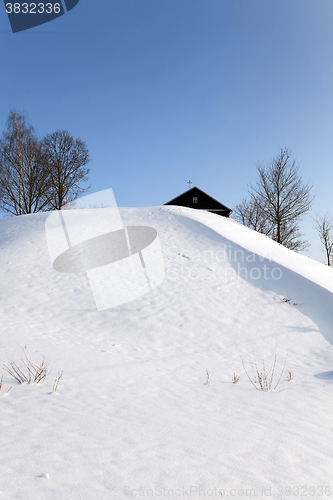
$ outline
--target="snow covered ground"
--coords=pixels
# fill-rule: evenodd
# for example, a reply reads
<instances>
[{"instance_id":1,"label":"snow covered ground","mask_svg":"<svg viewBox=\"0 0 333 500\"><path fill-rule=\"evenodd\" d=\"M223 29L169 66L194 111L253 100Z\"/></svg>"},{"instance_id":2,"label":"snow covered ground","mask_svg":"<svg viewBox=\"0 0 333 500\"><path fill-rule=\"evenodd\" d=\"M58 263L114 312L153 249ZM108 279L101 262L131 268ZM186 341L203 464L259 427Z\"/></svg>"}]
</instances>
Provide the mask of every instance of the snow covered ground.
<instances>
[{"instance_id":1,"label":"snow covered ground","mask_svg":"<svg viewBox=\"0 0 333 500\"><path fill-rule=\"evenodd\" d=\"M22 366L23 349L31 361L38 363L45 355L52 371L43 384L19 385L4 369L0 403L0 498L25 500L161 498L332 498L333 362L333 271L319 263L285 249L269 239L230 220L209 213L178 207L120 208L122 220L128 225L145 225L157 229L163 251L166 273L165 281L149 294L117 307L97 312L86 275L57 273L51 266L45 235L45 213L0 220L0 364L14 360ZM269 366L278 353L273 386L278 380L287 355L285 371L275 391L256 390L245 375L240 356L251 377L255 371L252 349L260 364L263 357ZM64 370L56 393L52 390L56 372ZM241 377L237 385L232 382L234 372ZM293 372L293 380L287 381L287 369ZM206 385L206 369L211 383Z\"/></svg>"}]
</instances>

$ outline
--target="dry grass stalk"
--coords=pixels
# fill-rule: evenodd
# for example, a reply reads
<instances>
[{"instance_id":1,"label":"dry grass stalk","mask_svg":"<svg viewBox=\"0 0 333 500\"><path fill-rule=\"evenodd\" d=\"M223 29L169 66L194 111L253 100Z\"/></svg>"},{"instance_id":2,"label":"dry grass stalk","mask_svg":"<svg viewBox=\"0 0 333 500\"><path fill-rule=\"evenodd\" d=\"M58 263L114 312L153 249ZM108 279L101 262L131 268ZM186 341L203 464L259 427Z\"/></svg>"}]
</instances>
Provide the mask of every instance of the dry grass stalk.
<instances>
[{"instance_id":1,"label":"dry grass stalk","mask_svg":"<svg viewBox=\"0 0 333 500\"><path fill-rule=\"evenodd\" d=\"M63 371L59 372L58 373L55 380L53 387L53 391L56 392L57 390L58 385L61 377L62 377Z\"/></svg>"},{"instance_id":2,"label":"dry grass stalk","mask_svg":"<svg viewBox=\"0 0 333 500\"><path fill-rule=\"evenodd\" d=\"M234 373L232 378L232 382L236 384L237 383L238 383L240 379L240 375L239 377L236 373Z\"/></svg>"},{"instance_id":3,"label":"dry grass stalk","mask_svg":"<svg viewBox=\"0 0 333 500\"><path fill-rule=\"evenodd\" d=\"M294 378L293 373L292 371L288 370L287 373L287 380L290 381Z\"/></svg>"},{"instance_id":4,"label":"dry grass stalk","mask_svg":"<svg viewBox=\"0 0 333 500\"><path fill-rule=\"evenodd\" d=\"M206 370L206 385L209 385L210 383L210 375L207 369Z\"/></svg>"},{"instance_id":5,"label":"dry grass stalk","mask_svg":"<svg viewBox=\"0 0 333 500\"><path fill-rule=\"evenodd\" d=\"M14 361L9 361L9 366L3 365L5 370L16 380L21 384L25 383L25 382L29 384L34 383L38 384L44 381L45 378L49 373L48 369L49 363L46 362L46 358L44 356L40 365L36 365L29 360L24 349L22 349L24 354L25 360L21 360L26 368L26 372L22 371Z\"/></svg>"},{"instance_id":6,"label":"dry grass stalk","mask_svg":"<svg viewBox=\"0 0 333 500\"><path fill-rule=\"evenodd\" d=\"M252 380L247 371L245 367L244 362L241 356L240 357L242 362L243 368L247 376L251 383L257 390L261 390L266 391L271 390L275 371L277 356L275 352L273 364L267 372L264 359L263 360L263 364L262 371L259 370L256 358L252 350L254 360L255 370L254 380ZM274 391L279 384L286 364L287 356L279 378L276 384L273 389ZM255 383L259 384L259 388Z\"/></svg>"},{"instance_id":7,"label":"dry grass stalk","mask_svg":"<svg viewBox=\"0 0 333 500\"><path fill-rule=\"evenodd\" d=\"M0 391L2 390L3 384L3 374L0 381ZM6 392L6 394L10 391L12 387L10 387Z\"/></svg>"}]
</instances>

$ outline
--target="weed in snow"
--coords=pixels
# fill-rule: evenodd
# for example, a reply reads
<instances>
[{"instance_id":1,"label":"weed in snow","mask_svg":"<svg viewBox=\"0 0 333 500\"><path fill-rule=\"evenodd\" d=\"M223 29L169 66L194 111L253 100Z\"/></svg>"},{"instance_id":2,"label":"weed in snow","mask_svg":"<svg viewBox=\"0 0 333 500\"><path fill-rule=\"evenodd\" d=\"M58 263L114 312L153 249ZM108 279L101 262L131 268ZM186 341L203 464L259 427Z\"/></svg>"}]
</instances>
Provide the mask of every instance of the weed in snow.
<instances>
[{"instance_id":1,"label":"weed in snow","mask_svg":"<svg viewBox=\"0 0 333 500\"><path fill-rule=\"evenodd\" d=\"M254 360L255 370L255 374L252 380L247 371L245 367L244 362L241 356L240 357L242 362L243 368L248 378L254 387L258 390L268 391L272 389L272 385L275 371L277 355L275 354L273 364L269 370L266 369L264 358L262 363L263 363L262 371L259 370L256 358L252 350ZM274 391L279 384L286 364L287 356L279 378L273 389ZM259 384L259 388L257 385L254 384Z\"/></svg>"},{"instance_id":2,"label":"weed in snow","mask_svg":"<svg viewBox=\"0 0 333 500\"><path fill-rule=\"evenodd\" d=\"M5 370L16 380L21 384L25 383L25 382L29 384L34 383L38 384L44 381L46 377L49 373L48 368L49 364L44 356L42 357L42 361L39 365L35 365L34 363L30 361L24 349L22 348L24 355L25 359L21 360L26 368L21 370L18 366L14 361L8 362L9 366L3 365Z\"/></svg>"},{"instance_id":3,"label":"weed in snow","mask_svg":"<svg viewBox=\"0 0 333 500\"><path fill-rule=\"evenodd\" d=\"M57 390L60 379L62 377L63 371L59 372L58 373L55 380L53 387L53 392L56 392Z\"/></svg>"}]
</instances>

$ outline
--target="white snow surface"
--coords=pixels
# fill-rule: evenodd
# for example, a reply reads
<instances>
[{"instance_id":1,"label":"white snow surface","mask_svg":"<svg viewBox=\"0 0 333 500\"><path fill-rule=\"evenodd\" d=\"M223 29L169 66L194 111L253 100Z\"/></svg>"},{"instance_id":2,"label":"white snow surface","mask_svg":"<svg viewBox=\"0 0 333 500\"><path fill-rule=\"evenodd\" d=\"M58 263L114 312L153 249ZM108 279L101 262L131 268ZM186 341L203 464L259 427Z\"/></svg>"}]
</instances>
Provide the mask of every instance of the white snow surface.
<instances>
[{"instance_id":1,"label":"white snow surface","mask_svg":"<svg viewBox=\"0 0 333 500\"><path fill-rule=\"evenodd\" d=\"M157 230L164 256L166 275L164 282L147 295L112 309L97 312L87 277L82 274L62 274L53 270L48 252L45 231L47 212L0 220L0 344L1 364L14 360L22 368L23 349L31 361L38 364L44 355L49 362L51 372L42 384L19 384L3 368L3 384L0 393L0 499L44 500L75 499L180 498L329 498L333 496L333 461L332 442L333 420L333 271L324 265L285 249L271 240L231 220L207 212L170 206L143 208L121 208L120 214L124 224L149 226ZM252 350L261 369L263 357L269 367L277 353L273 387L277 383L287 355L285 370L275 390L263 391L255 389L245 374L240 355L251 378L255 370ZM57 372L64 370L56 393L53 386ZM241 377L237 385L232 382L234 372ZM293 371L294 380L287 380L287 370ZM206 385L206 369L211 383Z\"/></svg>"}]
</instances>

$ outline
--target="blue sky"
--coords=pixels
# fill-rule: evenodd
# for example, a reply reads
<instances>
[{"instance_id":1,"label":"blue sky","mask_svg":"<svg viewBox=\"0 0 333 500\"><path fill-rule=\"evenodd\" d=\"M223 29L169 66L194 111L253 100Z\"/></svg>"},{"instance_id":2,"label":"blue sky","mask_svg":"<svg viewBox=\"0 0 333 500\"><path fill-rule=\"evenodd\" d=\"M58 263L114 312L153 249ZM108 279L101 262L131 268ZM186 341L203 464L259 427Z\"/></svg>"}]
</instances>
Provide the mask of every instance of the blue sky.
<instances>
[{"instance_id":1,"label":"blue sky","mask_svg":"<svg viewBox=\"0 0 333 500\"><path fill-rule=\"evenodd\" d=\"M91 154L90 193L112 187L119 206L159 206L186 190L189 178L195 185L231 208L246 195L247 185L256 180L256 163L268 161L278 153L280 147L288 146L299 164L304 181L310 180L314 185L315 203L302 224L302 230L311 243L309 256L325 261L311 219L328 209L332 214L333 154L333 5L331 0L87 0L81 0L77 6L65 15L45 25L12 35L4 7L0 11L1 73L0 80L0 132L4 129L10 109L27 111L39 137L62 128L85 141Z\"/></svg>"}]
</instances>

